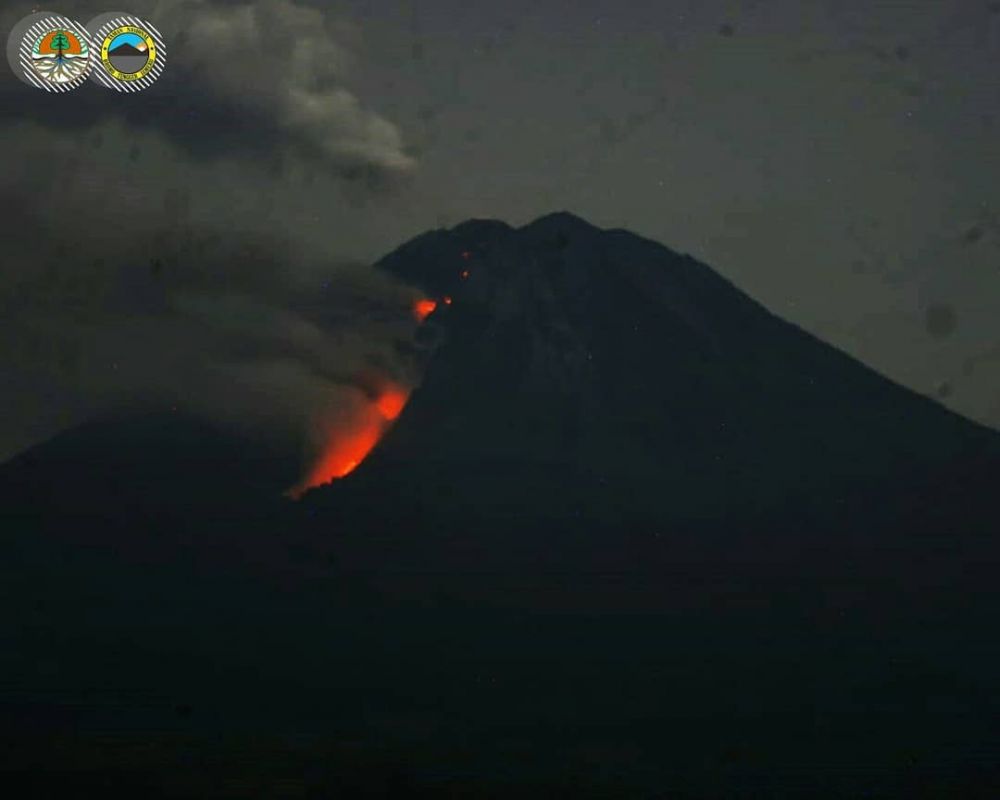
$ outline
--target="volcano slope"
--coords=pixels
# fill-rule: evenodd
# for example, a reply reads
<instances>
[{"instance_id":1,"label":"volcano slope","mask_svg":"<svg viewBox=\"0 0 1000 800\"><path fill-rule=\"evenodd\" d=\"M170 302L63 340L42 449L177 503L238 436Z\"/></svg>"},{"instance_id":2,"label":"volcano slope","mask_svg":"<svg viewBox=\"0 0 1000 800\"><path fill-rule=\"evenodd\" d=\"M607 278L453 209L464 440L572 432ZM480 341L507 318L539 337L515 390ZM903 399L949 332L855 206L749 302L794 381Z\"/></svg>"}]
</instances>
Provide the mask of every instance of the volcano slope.
<instances>
[{"instance_id":1,"label":"volcano slope","mask_svg":"<svg viewBox=\"0 0 1000 800\"><path fill-rule=\"evenodd\" d=\"M424 379L377 448L348 476L290 503L279 498L292 479L278 460L193 421L145 417L69 432L0 469L5 512L3 692L8 768L44 787L110 777L155 795L272 794L275 784L315 793L624 796L820 796L970 794L997 786L1000 654L996 642L1000 436L883 377L762 308L702 263L622 230L602 230L562 212L517 229L481 219L421 235L377 264L439 302L417 333L427 363ZM155 476L136 482L123 476L141 474L151 446L161 452ZM231 476L218 491L204 490L221 473Z\"/></svg>"},{"instance_id":2,"label":"volcano slope","mask_svg":"<svg viewBox=\"0 0 1000 800\"><path fill-rule=\"evenodd\" d=\"M410 536L412 526L430 528L476 559L490 548L491 568L522 553L528 564L551 560L567 568L576 557L602 565L659 569L689 558L743 562L750 568L830 570L842 567L871 570L927 567L932 577L948 566L973 573L991 551L1000 436L894 383L765 310L703 264L625 231L604 231L563 212L516 230L496 221L474 221L419 237L383 259L379 266L441 299L422 332L432 354L423 383L383 442L350 479L313 494L306 506L315 514L348 513L361 529L370 526L402 547L427 552L428 538Z\"/></svg>"}]
</instances>

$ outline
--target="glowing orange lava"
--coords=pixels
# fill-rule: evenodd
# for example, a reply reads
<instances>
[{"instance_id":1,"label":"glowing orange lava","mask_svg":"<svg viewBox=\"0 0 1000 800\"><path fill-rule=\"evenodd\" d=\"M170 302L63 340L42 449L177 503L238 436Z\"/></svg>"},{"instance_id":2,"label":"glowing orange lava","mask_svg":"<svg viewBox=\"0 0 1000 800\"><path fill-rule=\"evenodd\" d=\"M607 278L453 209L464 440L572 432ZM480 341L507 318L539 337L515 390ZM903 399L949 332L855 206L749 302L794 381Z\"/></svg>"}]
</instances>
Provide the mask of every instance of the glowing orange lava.
<instances>
[{"instance_id":1,"label":"glowing orange lava","mask_svg":"<svg viewBox=\"0 0 1000 800\"><path fill-rule=\"evenodd\" d=\"M417 301L414 305L413 310L414 314L418 321L422 322L437 308L437 304L436 300L424 298Z\"/></svg>"},{"instance_id":2,"label":"glowing orange lava","mask_svg":"<svg viewBox=\"0 0 1000 800\"><path fill-rule=\"evenodd\" d=\"M460 277L464 280L468 278L470 273L469 270L464 270L460 273Z\"/></svg>"},{"instance_id":3,"label":"glowing orange lava","mask_svg":"<svg viewBox=\"0 0 1000 800\"><path fill-rule=\"evenodd\" d=\"M288 497L298 500L309 490L344 477L352 472L369 454L405 407L409 395L406 389L394 384L387 384L377 397L364 403L344 422L333 427L328 434L327 440L314 464L301 482L287 492Z\"/></svg>"},{"instance_id":4,"label":"glowing orange lava","mask_svg":"<svg viewBox=\"0 0 1000 800\"><path fill-rule=\"evenodd\" d=\"M445 296L444 298L443 296L443 301L446 306L452 304L452 298L449 296Z\"/></svg>"},{"instance_id":5,"label":"glowing orange lava","mask_svg":"<svg viewBox=\"0 0 1000 800\"><path fill-rule=\"evenodd\" d=\"M408 399L408 393L400 387L390 385L380 394L375 403L376 407L383 418L387 421L392 421L397 418L405 406Z\"/></svg>"}]
</instances>

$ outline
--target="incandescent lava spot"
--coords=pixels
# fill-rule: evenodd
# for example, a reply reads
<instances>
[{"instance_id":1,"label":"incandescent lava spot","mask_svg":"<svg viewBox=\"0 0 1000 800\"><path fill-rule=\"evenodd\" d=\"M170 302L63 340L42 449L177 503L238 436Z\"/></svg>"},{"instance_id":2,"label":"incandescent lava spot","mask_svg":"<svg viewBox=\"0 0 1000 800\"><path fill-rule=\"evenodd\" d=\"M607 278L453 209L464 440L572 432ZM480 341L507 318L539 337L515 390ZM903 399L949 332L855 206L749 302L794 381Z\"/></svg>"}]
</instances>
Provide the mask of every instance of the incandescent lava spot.
<instances>
[{"instance_id":1,"label":"incandescent lava spot","mask_svg":"<svg viewBox=\"0 0 1000 800\"><path fill-rule=\"evenodd\" d=\"M401 386L390 385L375 399L375 406L385 421L392 421L396 419L402 411L408 400L408 394Z\"/></svg>"},{"instance_id":2,"label":"incandescent lava spot","mask_svg":"<svg viewBox=\"0 0 1000 800\"><path fill-rule=\"evenodd\" d=\"M437 306L437 301L431 299L425 298L419 300L414 304L413 309L414 315L419 322L425 321L428 316L433 313Z\"/></svg>"},{"instance_id":3,"label":"incandescent lava spot","mask_svg":"<svg viewBox=\"0 0 1000 800\"><path fill-rule=\"evenodd\" d=\"M316 460L301 482L286 492L287 497L298 500L309 490L332 482L349 474L366 458L402 411L409 397L409 393L403 386L387 383L374 398L366 398L347 414L332 424L327 424L324 437L325 441Z\"/></svg>"}]
</instances>

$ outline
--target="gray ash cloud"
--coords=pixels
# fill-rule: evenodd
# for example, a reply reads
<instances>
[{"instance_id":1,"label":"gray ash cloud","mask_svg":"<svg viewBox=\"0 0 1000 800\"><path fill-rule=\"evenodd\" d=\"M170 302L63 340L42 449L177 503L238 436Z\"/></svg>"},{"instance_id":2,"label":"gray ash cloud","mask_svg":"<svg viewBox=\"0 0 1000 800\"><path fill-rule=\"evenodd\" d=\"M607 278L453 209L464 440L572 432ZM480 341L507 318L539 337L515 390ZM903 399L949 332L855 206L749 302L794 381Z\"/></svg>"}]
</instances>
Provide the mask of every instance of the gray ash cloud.
<instances>
[{"instance_id":1,"label":"gray ash cloud","mask_svg":"<svg viewBox=\"0 0 1000 800\"><path fill-rule=\"evenodd\" d=\"M167 42L170 61L160 81L151 90L125 97L89 84L67 96L53 97L10 80L0 86L0 125L6 152L0 195L5 214L0 296L5 332L0 348L8 412L0 429L0 459L108 406L176 403L293 442L310 415L350 390L354 376L375 365L388 372L407 372L398 344L413 328L407 312L410 290L378 275L338 246L338 235L351 224L337 219L360 194L377 204L415 168L396 126L360 101L345 85L355 34L329 13L280 0L247 3L195 2L139 3L129 11L158 25ZM305 197L294 187L305 176L321 176L316 198ZM22 3L0 13L6 30L31 9ZM70 2L59 11L86 22L92 7Z\"/></svg>"}]
</instances>

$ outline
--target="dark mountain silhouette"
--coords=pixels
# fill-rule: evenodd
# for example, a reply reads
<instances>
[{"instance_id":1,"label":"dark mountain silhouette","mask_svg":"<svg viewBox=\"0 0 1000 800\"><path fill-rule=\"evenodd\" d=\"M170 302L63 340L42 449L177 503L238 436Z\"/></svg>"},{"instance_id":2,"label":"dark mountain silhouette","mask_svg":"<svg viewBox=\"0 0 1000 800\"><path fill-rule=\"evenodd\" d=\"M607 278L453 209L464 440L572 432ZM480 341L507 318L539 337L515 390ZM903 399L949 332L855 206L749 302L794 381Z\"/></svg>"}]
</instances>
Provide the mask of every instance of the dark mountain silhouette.
<instances>
[{"instance_id":1,"label":"dark mountain silhouette","mask_svg":"<svg viewBox=\"0 0 1000 800\"><path fill-rule=\"evenodd\" d=\"M110 50L110 54L114 56L147 56L148 54L146 50L141 50L137 48L129 42L125 42Z\"/></svg>"},{"instance_id":2,"label":"dark mountain silhouette","mask_svg":"<svg viewBox=\"0 0 1000 800\"><path fill-rule=\"evenodd\" d=\"M206 797L247 778L269 787L293 776L302 791L477 796L648 796L654 792L710 796L970 795L997 784L1000 653L995 646L999 436L892 382L764 309L702 263L624 231L603 231L569 214L554 214L517 230L497 221L474 221L419 236L377 265L444 301L419 329L428 364L423 382L383 441L354 473L293 503L280 500L296 469L259 445L172 412L108 419L62 435L0 468L3 509L4 683L0 693L8 751L31 780L83 784L71 764L104 764L121 785ZM68 730L80 752L52 756ZM213 769L175 770L194 753ZM143 742L141 757L121 742Z\"/></svg>"},{"instance_id":3,"label":"dark mountain silhouette","mask_svg":"<svg viewBox=\"0 0 1000 800\"><path fill-rule=\"evenodd\" d=\"M51 537L53 541L123 549L148 555L169 549L175 554L211 534L210 548L218 549L225 535L241 535L247 515L259 515L283 506L275 487L293 479L299 469L295 459L190 414L169 410L150 410L109 415L64 432L12 459L0 471L0 499L6 520Z\"/></svg>"},{"instance_id":4,"label":"dark mountain silhouette","mask_svg":"<svg viewBox=\"0 0 1000 800\"><path fill-rule=\"evenodd\" d=\"M918 540L931 547L945 529L965 532L964 546L981 545L995 510L989 487L1000 474L1000 436L892 382L764 309L706 266L625 231L602 231L569 214L553 214L517 230L495 221L474 221L419 237L383 259L378 266L454 303L437 306L424 335L440 339L421 386L384 442L351 478L314 494L306 503L330 510L355 497L392 490L416 517L475 518L479 528L491 518L503 519L500 550L510 553L506 524L565 525L571 541L595 531L600 546L621 554L621 539L607 532L656 538L655 547L717 543L730 555L743 549L751 559L760 555L761 538L785 537L785 550L766 554L778 558L798 549L881 544L915 555ZM557 540L550 530L534 547Z\"/></svg>"}]
</instances>

